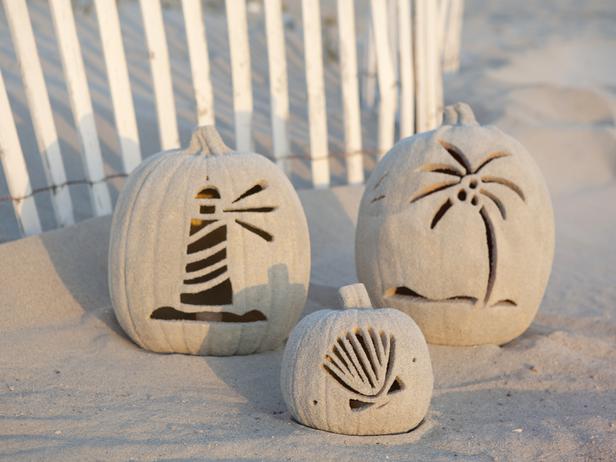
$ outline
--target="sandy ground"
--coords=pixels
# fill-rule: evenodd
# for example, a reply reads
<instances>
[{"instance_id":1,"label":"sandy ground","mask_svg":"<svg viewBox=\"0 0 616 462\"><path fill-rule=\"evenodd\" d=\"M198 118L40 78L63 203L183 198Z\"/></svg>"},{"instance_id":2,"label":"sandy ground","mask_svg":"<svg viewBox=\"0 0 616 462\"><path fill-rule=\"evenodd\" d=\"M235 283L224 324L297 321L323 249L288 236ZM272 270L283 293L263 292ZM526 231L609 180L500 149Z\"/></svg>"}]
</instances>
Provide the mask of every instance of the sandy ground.
<instances>
[{"instance_id":1,"label":"sandy ground","mask_svg":"<svg viewBox=\"0 0 616 462\"><path fill-rule=\"evenodd\" d=\"M0 456L8 460L192 460L612 460L616 459L616 243L616 134L614 126L616 111L616 7L612 2L559 0L536 2L467 0L461 72L446 78L446 100L472 103L480 122L497 124L519 138L535 156L546 177L553 197L556 217L556 252L552 276L539 315L526 333L508 345L470 348L430 347L435 375L435 392L427 420L412 433L383 437L350 437L311 430L291 421L281 398L278 382L281 351L244 357L208 358L152 354L139 349L124 335L114 318L107 293L106 260L109 218L91 219L75 227L0 245ZM353 233L361 187L340 187L325 191L300 192L309 219L314 263L307 312L334 305L336 287L354 281ZM155 152L158 143L147 83L138 86L138 105L144 152ZM0 63L5 74L16 76L14 66L5 71L10 55L5 24L0 21ZM101 121L102 133L113 134L109 109L100 90ZM3 240L15 238L7 209L2 207L0 226ZM190 106L179 106L182 137L186 139L191 125ZM296 144L300 150L306 109L297 107ZM267 114L257 115L261 129L257 137L267 150ZM109 140L105 155L110 173L120 167ZM228 96L221 92L220 117L229 121ZM37 2L35 20L46 22L45 7ZM66 100L60 118L68 128L70 115ZM179 41L183 33L177 19L170 29ZM91 85L104 87L104 76L94 74ZM146 67L140 68L135 77L149 83ZM294 181L301 187L304 176L299 165ZM23 104L23 95L16 91L10 102ZM333 112L334 143L341 143ZM221 124L225 137L232 136L232 126ZM292 53L302 57L299 38ZM122 6L129 14L135 7L129 2ZM129 29L139 39L139 24ZM176 52L173 59L186 59L185 53ZM78 151L67 149L65 155L76 157ZM92 37L91 54L99 46ZM95 21L84 12L84 23ZM60 95L61 81L53 81Z\"/></svg>"}]
</instances>

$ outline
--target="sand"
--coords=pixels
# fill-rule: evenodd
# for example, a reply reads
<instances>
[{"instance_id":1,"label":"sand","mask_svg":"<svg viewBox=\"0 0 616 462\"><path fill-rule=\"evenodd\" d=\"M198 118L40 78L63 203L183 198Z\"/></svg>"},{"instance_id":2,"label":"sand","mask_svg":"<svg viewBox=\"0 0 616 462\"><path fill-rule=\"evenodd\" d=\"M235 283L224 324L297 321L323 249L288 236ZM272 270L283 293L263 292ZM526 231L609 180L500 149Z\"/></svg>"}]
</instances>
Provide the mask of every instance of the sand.
<instances>
[{"instance_id":1,"label":"sand","mask_svg":"<svg viewBox=\"0 0 616 462\"><path fill-rule=\"evenodd\" d=\"M382 437L350 437L311 430L292 421L283 404L278 381L282 350L247 357L209 358L153 354L141 350L123 334L113 315L107 292L106 263L109 217L90 219L74 227L0 245L0 458L7 460L426 460L614 460L616 456L616 249L616 102L616 7L609 2L594 1L498 2L467 0L461 71L446 78L446 102L464 100L472 104L480 123L496 123L526 144L543 170L552 194L556 217L556 251L553 271L539 314L527 332L504 347L488 346L468 348L430 346L435 378L434 398L425 422L412 433ZM308 215L312 242L313 267L307 313L336 304L336 287L356 281L353 259L353 234L361 187L338 187L324 191L299 191ZM154 117L147 99L147 86L139 86L140 128L154 150L156 142ZM0 64L8 81L10 55L4 18L0 16ZM5 206L0 209L2 240L16 238ZM296 108L295 139L301 140L305 109ZM267 142L267 112L261 113L258 138ZM109 171L120 167L109 145L106 152ZM306 187L305 174L298 167L296 185ZM39 1L36 19L45 22L44 8ZM182 126L187 138L191 120L187 116ZM296 59L301 59L301 41L296 44ZM94 85L104 85L104 78L96 75ZM231 129L223 124L223 136L231 136ZM71 121L65 103L64 124ZM178 45L183 31L174 31ZM90 54L98 46L92 38ZM222 118L231 111L221 107ZM131 1L121 7L135 9ZM18 92L11 102L22 101Z\"/></svg>"}]
</instances>

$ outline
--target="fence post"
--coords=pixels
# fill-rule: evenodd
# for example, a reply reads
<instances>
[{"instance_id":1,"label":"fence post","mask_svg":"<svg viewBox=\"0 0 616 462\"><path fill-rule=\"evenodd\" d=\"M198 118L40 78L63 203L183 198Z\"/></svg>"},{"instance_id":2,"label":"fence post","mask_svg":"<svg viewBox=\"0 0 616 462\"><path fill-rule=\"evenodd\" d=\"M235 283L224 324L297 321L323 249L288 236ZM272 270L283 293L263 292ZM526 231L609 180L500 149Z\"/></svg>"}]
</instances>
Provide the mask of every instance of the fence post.
<instances>
[{"instance_id":1,"label":"fence post","mask_svg":"<svg viewBox=\"0 0 616 462\"><path fill-rule=\"evenodd\" d=\"M23 198L19 200L12 199L17 220L23 235L28 235L41 233L41 226L34 199L29 176L23 155L9 101L1 71L0 72L0 160L2 164L7 182L9 195L13 198Z\"/></svg>"},{"instance_id":2,"label":"fence post","mask_svg":"<svg viewBox=\"0 0 616 462\"><path fill-rule=\"evenodd\" d=\"M273 141L273 153L277 163L285 173L289 172L289 163L287 159L290 153L287 125L289 117L289 106L288 83L286 59L285 40L281 0L265 0L265 10L268 58L270 89L270 106Z\"/></svg>"},{"instance_id":3,"label":"fence post","mask_svg":"<svg viewBox=\"0 0 616 462\"><path fill-rule=\"evenodd\" d=\"M404 138L412 135L415 131L415 86L414 71L413 48L413 31L411 25L411 10L410 6L411 0L398 0L398 24L400 47L400 58L399 63L401 87L400 106L400 138Z\"/></svg>"},{"instance_id":4,"label":"fence post","mask_svg":"<svg viewBox=\"0 0 616 462\"><path fill-rule=\"evenodd\" d=\"M251 75L251 63L248 36L246 8L245 0L226 0L226 10L230 51L233 88L233 94L235 122L236 149L240 151L253 151L252 124L253 102Z\"/></svg>"},{"instance_id":5,"label":"fence post","mask_svg":"<svg viewBox=\"0 0 616 462\"><path fill-rule=\"evenodd\" d=\"M321 21L319 0L302 0L302 13L304 32L304 46L310 130L310 149L313 184L315 188L324 188L329 186L330 178L328 151L327 124L327 117L324 84L324 75L322 53Z\"/></svg>"},{"instance_id":6,"label":"fence post","mask_svg":"<svg viewBox=\"0 0 616 462\"><path fill-rule=\"evenodd\" d=\"M191 70L197 110L197 122L199 126L210 125L215 125L215 117L212 86L210 74L210 64L209 60L207 39L203 16L203 12L201 4L201 0L182 0L182 4Z\"/></svg>"},{"instance_id":7,"label":"fence post","mask_svg":"<svg viewBox=\"0 0 616 462\"><path fill-rule=\"evenodd\" d=\"M65 171L50 103L28 12L25 0L4 0L4 6L21 73L27 99L33 122L38 145L47 179L49 185L54 187L51 191L53 207L57 224L61 227L74 224L73 206L67 183Z\"/></svg>"},{"instance_id":8,"label":"fence post","mask_svg":"<svg viewBox=\"0 0 616 462\"><path fill-rule=\"evenodd\" d=\"M122 157L124 173L128 174L141 162L140 144L129 78L117 9L116 0L95 0L95 5L104 57L110 89L116 129L118 134Z\"/></svg>"},{"instance_id":9,"label":"fence post","mask_svg":"<svg viewBox=\"0 0 616 462\"><path fill-rule=\"evenodd\" d=\"M378 144L379 158L394 145L397 87L397 83L392 62L392 58L388 35L387 8L387 3L381 0L371 0L372 21L375 40L377 63L380 98L379 113L379 123Z\"/></svg>"},{"instance_id":10,"label":"fence post","mask_svg":"<svg viewBox=\"0 0 616 462\"><path fill-rule=\"evenodd\" d=\"M70 0L52 0L50 4L57 38L60 50L69 98L76 126L79 133L84 161L86 178L90 183L89 192L93 211L95 216L110 214L112 210L111 200L108 187L104 180L105 176L103 162L89 90Z\"/></svg>"},{"instance_id":11,"label":"fence post","mask_svg":"<svg viewBox=\"0 0 616 462\"><path fill-rule=\"evenodd\" d=\"M364 179L362 149L361 117L359 99L356 41L355 12L353 0L337 0L338 12L339 50L344 119L345 149L347 156L347 180L349 184L358 184L363 183Z\"/></svg>"},{"instance_id":12,"label":"fence post","mask_svg":"<svg viewBox=\"0 0 616 462\"><path fill-rule=\"evenodd\" d=\"M161 8L160 0L140 0L152 77L157 111L161 148L164 150L178 148L180 144L177 123L167 44Z\"/></svg>"}]
</instances>

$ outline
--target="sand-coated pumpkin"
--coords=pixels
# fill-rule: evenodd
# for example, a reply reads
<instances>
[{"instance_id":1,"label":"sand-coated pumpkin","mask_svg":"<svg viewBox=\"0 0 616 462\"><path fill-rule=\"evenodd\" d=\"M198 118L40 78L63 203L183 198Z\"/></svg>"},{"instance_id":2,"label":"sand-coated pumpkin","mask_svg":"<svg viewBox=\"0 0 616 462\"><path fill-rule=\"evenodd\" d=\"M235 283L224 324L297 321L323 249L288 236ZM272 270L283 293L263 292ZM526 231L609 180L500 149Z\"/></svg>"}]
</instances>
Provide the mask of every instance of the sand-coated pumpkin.
<instances>
[{"instance_id":1,"label":"sand-coated pumpkin","mask_svg":"<svg viewBox=\"0 0 616 462\"><path fill-rule=\"evenodd\" d=\"M162 152L147 159L131 174L119 198L112 222L109 257L109 286L116 316L124 330L137 344L152 351L210 355L248 354L279 347L297 321L305 304L310 268L310 248L307 224L301 203L291 183L278 167L261 155L231 151L222 141L214 127L200 127L193 135L190 146L186 149Z\"/></svg>"},{"instance_id":2,"label":"sand-coated pumpkin","mask_svg":"<svg viewBox=\"0 0 616 462\"><path fill-rule=\"evenodd\" d=\"M352 435L373 435L406 432L419 425L427 413L433 390L433 373L428 349L423 334L410 317L395 309L373 309L363 284L355 284L339 289L344 310L323 310L312 313L301 320L292 332L286 345L281 367L281 390L288 409L293 418L304 425L327 431Z\"/></svg>"},{"instance_id":3,"label":"sand-coated pumpkin","mask_svg":"<svg viewBox=\"0 0 616 462\"><path fill-rule=\"evenodd\" d=\"M520 143L494 126L479 126L469 106L458 104L446 109L443 125L435 130L418 134L400 141L381 160L367 181L360 207L356 237L356 266L359 280L365 284L372 300L378 306L394 307L413 317L430 343L454 345L503 344L522 334L531 323L539 307L550 273L554 248L554 221L550 197L543 177L533 158Z\"/></svg>"}]
</instances>

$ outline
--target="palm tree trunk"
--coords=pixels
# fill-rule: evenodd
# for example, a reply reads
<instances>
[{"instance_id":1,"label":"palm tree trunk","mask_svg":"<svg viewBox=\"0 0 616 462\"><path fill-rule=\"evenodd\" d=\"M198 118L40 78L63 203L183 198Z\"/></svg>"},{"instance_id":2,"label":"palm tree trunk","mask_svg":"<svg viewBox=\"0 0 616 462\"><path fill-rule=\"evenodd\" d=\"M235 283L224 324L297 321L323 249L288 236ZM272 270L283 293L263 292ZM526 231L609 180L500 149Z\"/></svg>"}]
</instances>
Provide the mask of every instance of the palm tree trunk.
<instances>
[{"instance_id":1,"label":"palm tree trunk","mask_svg":"<svg viewBox=\"0 0 616 462\"><path fill-rule=\"evenodd\" d=\"M486 233L486 245L487 243L489 269L487 285L484 300L484 305L487 305L491 296L496 277L497 259L497 251L495 230L493 224L485 207L482 207L480 212L484 225Z\"/></svg>"}]
</instances>

